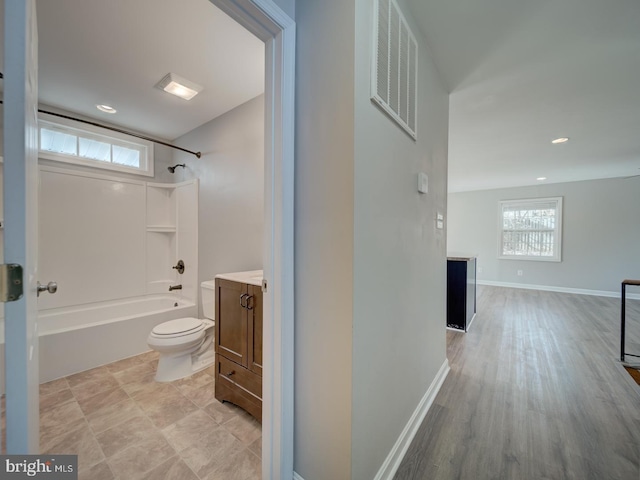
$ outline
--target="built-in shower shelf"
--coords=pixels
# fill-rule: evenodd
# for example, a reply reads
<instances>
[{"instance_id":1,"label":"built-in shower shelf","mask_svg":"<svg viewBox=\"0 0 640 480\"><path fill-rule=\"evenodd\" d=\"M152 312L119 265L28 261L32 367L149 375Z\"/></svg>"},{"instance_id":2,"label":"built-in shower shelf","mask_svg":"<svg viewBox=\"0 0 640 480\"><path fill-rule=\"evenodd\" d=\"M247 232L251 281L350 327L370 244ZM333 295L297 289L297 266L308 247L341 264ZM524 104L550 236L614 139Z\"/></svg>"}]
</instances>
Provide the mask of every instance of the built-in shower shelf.
<instances>
[{"instance_id":1,"label":"built-in shower shelf","mask_svg":"<svg viewBox=\"0 0 640 480\"><path fill-rule=\"evenodd\" d=\"M176 231L176 226L166 225L148 225L147 227L147 231L149 232L170 233L175 233Z\"/></svg>"}]
</instances>

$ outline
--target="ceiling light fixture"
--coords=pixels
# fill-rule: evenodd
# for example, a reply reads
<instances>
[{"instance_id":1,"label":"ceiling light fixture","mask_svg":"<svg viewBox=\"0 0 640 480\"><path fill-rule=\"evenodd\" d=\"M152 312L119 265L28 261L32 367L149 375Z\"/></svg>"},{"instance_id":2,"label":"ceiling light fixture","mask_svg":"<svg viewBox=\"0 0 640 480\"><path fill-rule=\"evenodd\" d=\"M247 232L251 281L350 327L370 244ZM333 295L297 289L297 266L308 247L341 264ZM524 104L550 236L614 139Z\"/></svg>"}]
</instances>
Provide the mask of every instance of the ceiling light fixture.
<instances>
[{"instance_id":1,"label":"ceiling light fixture","mask_svg":"<svg viewBox=\"0 0 640 480\"><path fill-rule=\"evenodd\" d=\"M543 176L541 177L537 177L537 179L535 180L542 181L543 181L547 179L548 178Z\"/></svg>"},{"instance_id":2,"label":"ceiling light fixture","mask_svg":"<svg viewBox=\"0 0 640 480\"><path fill-rule=\"evenodd\" d=\"M109 105L105 104L97 104L96 107L99 110L103 112L111 114L115 114L117 111L115 108Z\"/></svg>"},{"instance_id":3,"label":"ceiling light fixture","mask_svg":"<svg viewBox=\"0 0 640 480\"><path fill-rule=\"evenodd\" d=\"M551 141L552 144L560 144L565 143L570 139L567 137L559 137L561 138L557 138Z\"/></svg>"},{"instance_id":4,"label":"ceiling light fixture","mask_svg":"<svg viewBox=\"0 0 640 480\"><path fill-rule=\"evenodd\" d=\"M203 87L179 76L173 73L169 73L159 81L155 86L155 87L165 91L166 92L187 100L191 99L196 95L203 90Z\"/></svg>"}]
</instances>

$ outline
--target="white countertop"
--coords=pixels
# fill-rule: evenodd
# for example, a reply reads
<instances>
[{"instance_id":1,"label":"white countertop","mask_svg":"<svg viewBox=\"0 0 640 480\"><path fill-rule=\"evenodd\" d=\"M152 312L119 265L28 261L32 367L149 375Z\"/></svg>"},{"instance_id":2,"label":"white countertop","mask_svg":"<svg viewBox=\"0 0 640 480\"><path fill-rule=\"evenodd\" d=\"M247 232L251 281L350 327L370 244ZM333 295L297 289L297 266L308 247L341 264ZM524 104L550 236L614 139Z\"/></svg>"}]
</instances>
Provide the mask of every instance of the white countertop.
<instances>
[{"instance_id":1,"label":"white countertop","mask_svg":"<svg viewBox=\"0 0 640 480\"><path fill-rule=\"evenodd\" d=\"M218 278L257 286L262 286L263 274L263 270L255 270L251 271L237 272L219 274L214 278Z\"/></svg>"},{"instance_id":2,"label":"white countertop","mask_svg":"<svg viewBox=\"0 0 640 480\"><path fill-rule=\"evenodd\" d=\"M458 252L451 252L447 254L447 259L449 260L453 260L466 261L471 260L477 257L477 255L475 254L464 253Z\"/></svg>"}]
</instances>

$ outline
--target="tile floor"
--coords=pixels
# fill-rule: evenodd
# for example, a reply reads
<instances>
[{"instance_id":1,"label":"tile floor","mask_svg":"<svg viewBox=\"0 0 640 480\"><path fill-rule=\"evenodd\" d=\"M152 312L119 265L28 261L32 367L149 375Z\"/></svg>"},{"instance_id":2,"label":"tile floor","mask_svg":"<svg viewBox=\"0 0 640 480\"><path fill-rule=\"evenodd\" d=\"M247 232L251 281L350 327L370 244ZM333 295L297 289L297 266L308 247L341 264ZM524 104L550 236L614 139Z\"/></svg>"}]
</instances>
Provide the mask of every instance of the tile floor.
<instances>
[{"instance_id":1,"label":"tile floor","mask_svg":"<svg viewBox=\"0 0 640 480\"><path fill-rule=\"evenodd\" d=\"M150 352L40 385L40 447L42 453L78 455L80 480L261 480L261 425L241 409L227 403L223 404L214 399L214 376L213 367L185 379L169 383L154 382L157 352Z\"/></svg>"}]
</instances>

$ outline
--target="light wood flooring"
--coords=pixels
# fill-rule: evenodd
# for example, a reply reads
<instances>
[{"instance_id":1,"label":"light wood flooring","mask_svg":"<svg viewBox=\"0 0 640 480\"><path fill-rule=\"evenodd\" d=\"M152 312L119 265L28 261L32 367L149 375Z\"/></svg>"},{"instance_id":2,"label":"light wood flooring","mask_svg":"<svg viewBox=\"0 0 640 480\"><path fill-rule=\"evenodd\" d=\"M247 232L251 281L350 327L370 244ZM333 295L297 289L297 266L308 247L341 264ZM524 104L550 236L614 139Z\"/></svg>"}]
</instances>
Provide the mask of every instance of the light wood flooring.
<instances>
[{"instance_id":1,"label":"light wood flooring","mask_svg":"<svg viewBox=\"0 0 640 480\"><path fill-rule=\"evenodd\" d=\"M154 379L157 362L157 352L144 354L40 385L40 453L78 454L79 480L261 480L261 425L242 410L227 403L223 404L214 398L214 374L213 367L184 379L169 383L156 383Z\"/></svg>"},{"instance_id":2,"label":"light wood flooring","mask_svg":"<svg viewBox=\"0 0 640 480\"><path fill-rule=\"evenodd\" d=\"M482 480L486 479L561 480L640 480L640 396L636 385L618 362L619 350L620 299L484 286L478 289L478 314L468 333L447 332L448 354L451 370L397 472L394 480ZM628 337L626 352L640 354L640 301L627 301Z\"/></svg>"}]
</instances>

